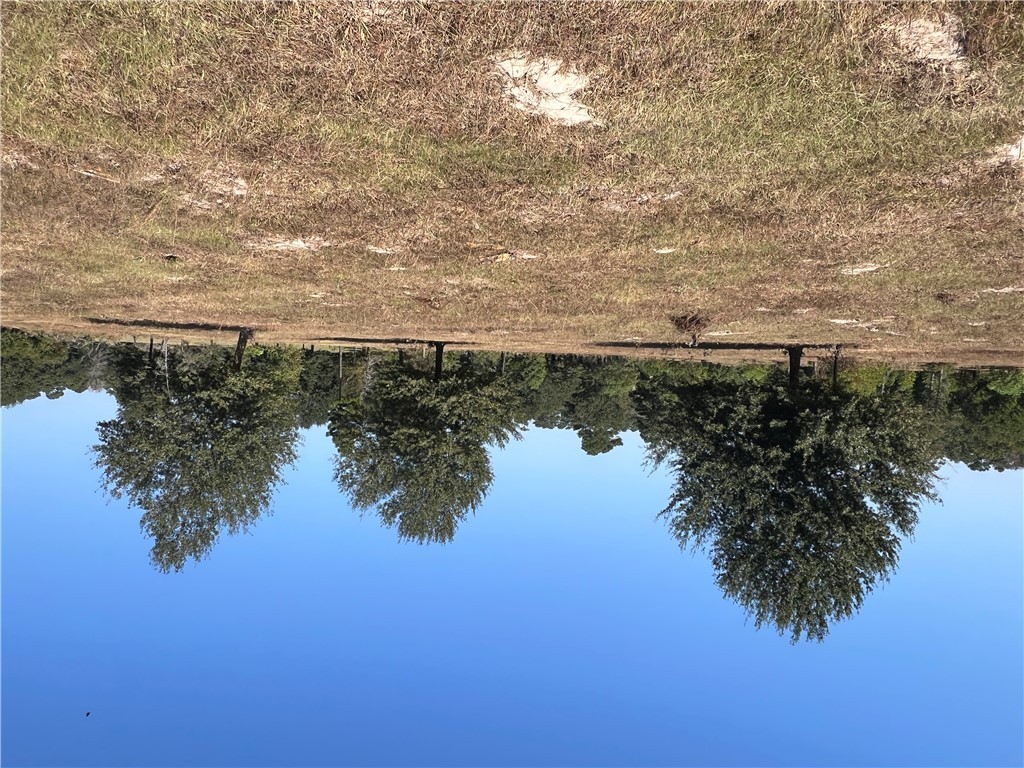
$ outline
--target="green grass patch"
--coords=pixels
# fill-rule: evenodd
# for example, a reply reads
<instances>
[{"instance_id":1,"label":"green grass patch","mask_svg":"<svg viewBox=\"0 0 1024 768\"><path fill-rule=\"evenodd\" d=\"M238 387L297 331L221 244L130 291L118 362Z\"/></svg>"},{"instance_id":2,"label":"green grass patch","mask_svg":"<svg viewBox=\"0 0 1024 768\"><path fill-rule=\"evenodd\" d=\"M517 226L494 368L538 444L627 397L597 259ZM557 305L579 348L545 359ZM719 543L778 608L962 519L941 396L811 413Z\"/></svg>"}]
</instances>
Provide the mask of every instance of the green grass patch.
<instances>
[{"instance_id":1,"label":"green grass patch","mask_svg":"<svg viewBox=\"0 0 1024 768\"><path fill-rule=\"evenodd\" d=\"M223 252L234 252L238 250L238 245L233 239L215 227L201 225L184 219L180 225L152 222L145 222L135 226L132 231L149 244L165 248L172 248L176 246L189 246Z\"/></svg>"}]
</instances>

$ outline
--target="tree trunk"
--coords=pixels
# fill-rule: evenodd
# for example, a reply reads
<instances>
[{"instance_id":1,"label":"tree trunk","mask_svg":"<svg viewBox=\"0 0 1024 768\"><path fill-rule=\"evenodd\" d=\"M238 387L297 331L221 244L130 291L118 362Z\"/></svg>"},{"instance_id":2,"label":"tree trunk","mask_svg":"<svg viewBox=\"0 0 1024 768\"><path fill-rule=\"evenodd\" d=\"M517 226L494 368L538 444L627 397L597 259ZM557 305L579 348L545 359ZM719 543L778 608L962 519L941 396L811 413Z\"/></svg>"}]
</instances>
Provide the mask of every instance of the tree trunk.
<instances>
[{"instance_id":1,"label":"tree trunk","mask_svg":"<svg viewBox=\"0 0 1024 768\"><path fill-rule=\"evenodd\" d=\"M789 385L790 389L796 389L799 381L800 365L802 355L803 347L797 346L785 348L789 355Z\"/></svg>"},{"instance_id":2,"label":"tree trunk","mask_svg":"<svg viewBox=\"0 0 1024 768\"><path fill-rule=\"evenodd\" d=\"M171 395L169 380L169 349L167 340L165 337L162 341L161 352L165 376L165 386L168 399Z\"/></svg>"},{"instance_id":3,"label":"tree trunk","mask_svg":"<svg viewBox=\"0 0 1024 768\"><path fill-rule=\"evenodd\" d=\"M433 342L435 349L435 357L434 380L437 383L440 379L442 374L443 356L443 352L444 344L440 342Z\"/></svg>"},{"instance_id":4,"label":"tree trunk","mask_svg":"<svg viewBox=\"0 0 1024 768\"><path fill-rule=\"evenodd\" d=\"M240 371L242 365L243 355L248 342L253 337L254 333L250 328L242 328L239 333L238 341L236 347L235 354L234 369L236 372Z\"/></svg>"}]
</instances>

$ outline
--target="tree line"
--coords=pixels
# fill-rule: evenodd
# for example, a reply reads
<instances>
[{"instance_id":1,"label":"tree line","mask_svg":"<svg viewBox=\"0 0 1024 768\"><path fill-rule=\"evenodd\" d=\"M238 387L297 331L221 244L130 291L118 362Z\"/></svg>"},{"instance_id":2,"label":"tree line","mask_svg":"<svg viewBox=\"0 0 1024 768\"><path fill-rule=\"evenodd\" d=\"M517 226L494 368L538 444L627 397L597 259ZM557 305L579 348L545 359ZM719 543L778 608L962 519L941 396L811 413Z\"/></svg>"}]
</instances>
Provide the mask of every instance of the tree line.
<instances>
[{"instance_id":1,"label":"tree line","mask_svg":"<svg viewBox=\"0 0 1024 768\"><path fill-rule=\"evenodd\" d=\"M797 638L823 639L831 622L850 616L897 565L901 538L912 535L921 501L933 497L934 472L943 459L961 461L975 469L1024 467L1024 372L959 370L936 366L912 372L866 366L842 371L837 381L805 375L795 388L781 365L733 366L628 359L415 350L346 352L249 345L239 365L230 349L207 345L174 347L70 341L3 331L3 405L70 389L103 388L117 398L117 418L99 423L95 459L108 492L140 509L156 567L169 572L208 555L221 533L242 531L268 512L283 469L296 458L300 429L323 424L337 449L335 481L356 510L373 512L403 540L449 542L464 518L479 508L493 479L488 451L514 440L527 425L574 430L589 455L614 450L625 431L639 431L652 462L670 467L675 483L661 516L680 545L708 553L722 593L746 607L756 622Z\"/></svg>"},{"instance_id":2,"label":"tree line","mask_svg":"<svg viewBox=\"0 0 1024 768\"><path fill-rule=\"evenodd\" d=\"M505 362L508 413L519 429L531 423L544 428L568 428L579 434L582 449L589 454L605 453L621 443L621 433L640 429L636 409L639 382L656 380L664 369L679 371L678 377L695 381L712 374L724 380L762 382L775 366L761 365L732 366L609 357L605 358L552 355L512 355ZM1024 467L1024 371L1016 369L961 369L937 364L909 372L884 365L866 365L840 370L840 389L857 396L898 399L923 409L922 437L935 457L963 463L974 469L1010 469ZM39 397L58 398L66 391L81 392L91 389L115 391L118 373L110 363L120 346L92 340L68 340L7 329L0 332L3 372L0 384L0 405L9 406ZM287 396L299 428L326 426L343 393L360 392L365 385L365 369L399 359L397 353L364 349L346 350L340 375L338 351L304 349L298 351L299 380ZM429 355L414 351L401 354L405 367L429 374L433 364ZM459 353L478 358L477 366L501 366L501 354L485 352ZM457 363L449 351L444 362L446 374Z\"/></svg>"}]
</instances>

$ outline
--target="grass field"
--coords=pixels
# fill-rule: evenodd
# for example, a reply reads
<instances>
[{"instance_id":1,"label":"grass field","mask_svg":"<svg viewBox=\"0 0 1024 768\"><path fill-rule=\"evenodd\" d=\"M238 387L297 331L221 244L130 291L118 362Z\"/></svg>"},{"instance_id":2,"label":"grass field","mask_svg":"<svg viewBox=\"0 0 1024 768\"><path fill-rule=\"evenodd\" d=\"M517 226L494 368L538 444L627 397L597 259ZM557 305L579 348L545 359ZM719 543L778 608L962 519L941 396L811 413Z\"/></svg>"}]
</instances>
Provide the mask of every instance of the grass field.
<instances>
[{"instance_id":1,"label":"grass field","mask_svg":"<svg viewBox=\"0 0 1024 768\"><path fill-rule=\"evenodd\" d=\"M705 341L849 343L879 357L1024 361L1024 172L1009 148L1024 135L1024 3L877 4L489 3L153 3L2 3L3 323L30 329L116 331L89 320L255 326L264 339L310 341L341 336L451 338L519 349L574 348L605 340L687 341L667 318L694 313L708 318ZM514 108L494 60L513 51L554 58L590 80L577 96L601 122L568 126ZM915 33L956 29L956 56L930 56Z\"/></svg>"}]
</instances>

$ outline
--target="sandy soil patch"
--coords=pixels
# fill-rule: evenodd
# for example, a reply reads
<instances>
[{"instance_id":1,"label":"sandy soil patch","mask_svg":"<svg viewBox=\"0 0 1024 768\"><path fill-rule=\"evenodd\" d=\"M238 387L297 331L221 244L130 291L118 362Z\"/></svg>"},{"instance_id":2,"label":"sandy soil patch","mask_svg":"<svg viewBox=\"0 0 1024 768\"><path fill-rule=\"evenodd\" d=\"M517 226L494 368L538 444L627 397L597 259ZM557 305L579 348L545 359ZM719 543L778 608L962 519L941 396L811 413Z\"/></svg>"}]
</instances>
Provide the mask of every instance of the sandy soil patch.
<instances>
[{"instance_id":1,"label":"sandy soil patch","mask_svg":"<svg viewBox=\"0 0 1024 768\"><path fill-rule=\"evenodd\" d=\"M1024 162L1021 155L1024 155L1024 133L1016 141L994 147L984 161L985 165L992 167L1006 166L1021 167Z\"/></svg>"},{"instance_id":2,"label":"sandy soil patch","mask_svg":"<svg viewBox=\"0 0 1024 768\"><path fill-rule=\"evenodd\" d=\"M912 18L905 21L892 24L890 28L900 49L908 61L937 66L944 66L956 69L966 68L967 50L966 35L962 21L953 14L946 13L940 18Z\"/></svg>"},{"instance_id":3,"label":"sandy soil patch","mask_svg":"<svg viewBox=\"0 0 1024 768\"><path fill-rule=\"evenodd\" d=\"M315 236L307 238L289 238L282 236L273 236L248 242L246 246L254 250L271 251L316 251L331 245L331 243L320 237Z\"/></svg>"},{"instance_id":4,"label":"sandy soil patch","mask_svg":"<svg viewBox=\"0 0 1024 768\"><path fill-rule=\"evenodd\" d=\"M1011 293L1024 292L1024 287L1019 287L1009 286L1011 287L981 289L980 293L987 293L1002 294Z\"/></svg>"},{"instance_id":5,"label":"sandy soil patch","mask_svg":"<svg viewBox=\"0 0 1024 768\"><path fill-rule=\"evenodd\" d=\"M873 333L883 333L894 336L902 336L905 334L886 328L880 328L879 326L887 325L896 321L896 316L888 316L869 320L847 319L837 318L828 320L831 324L846 326L852 328L863 329Z\"/></svg>"},{"instance_id":6,"label":"sandy soil patch","mask_svg":"<svg viewBox=\"0 0 1024 768\"><path fill-rule=\"evenodd\" d=\"M248 194L249 186L247 181L241 177L219 170L204 171L201 177L207 194L219 198L243 198Z\"/></svg>"},{"instance_id":7,"label":"sandy soil patch","mask_svg":"<svg viewBox=\"0 0 1024 768\"><path fill-rule=\"evenodd\" d=\"M542 257L540 254L530 252L511 249L503 249L496 253L486 255L479 258L481 262L485 262L499 263L520 260L531 261Z\"/></svg>"},{"instance_id":8,"label":"sandy soil patch","mask_svg":"<svg viewBox=\"0 0 1024 768\"><path fill-rule=\"evenodd\" d=\"M944 187L953 187L967 185L975 182L980 178L1003 175L1010 176L1024 175L1024 133L1017 140L994 146L981 155L962 160L950 166L948 172L936 178L938 185ZM1020 216L1024 217L1024 205L1019 205L1016 210Z\"/></svg>"},{"instance_id":9,"label":"sandy soil patch","mask_svg":"<svg viewBox=\"0 0 1024 768\"><path fill-rule=\"evenodd\" d=\"M30 159L25 154L18 152L4 152L0 158L0 166L6 171L11 171L21 169L31 171L38 170L39 166Z\"/></svg>"},{"instance_id":10,"label":"sandy soil patch","mask_svg":"<svg viewBox=\"0 0 1024 768\"><path fill-rule=\"evenodd\" d=\"M211 210L215 208L227 208L236 203L244 200L249 192L249 184L246 179L224 168L217 168L204 171L198 176L199 188L195 194L185 194L182 199L191 206L203 210Z\"/></svg>"},{"instance_id":11,"label":"sandy soil patch","mask_svg":"<svg viewBox=\"0 0 1024 768\"><path fill-rule=\"evenodd\" d=\"M961 108L975 105L997 86L990 72L982 67L972 67L968 54L967 37L963 22L959 17L949 13L927 15L925 11L886 25L883 29L893 54L888 63L894 77L894 86L913 102L923 105L940 103L950 107Z\"/></svg>"},{"instance_id":12,"label":"sandy soil patch","mask_svg":"<svg viewBox=\"0 0 1024 768\"><path fill-rule=\"evenodd\" d=\"M351 7L357 19L368 25L383 23L388 24L402 23L402 7L407 4L401 0L356 0Z\"/></svg>"},{"instance_id":13,"label":"sandy soil patch","mask_svg":"<svg viewBox=\"0 0 1024 768\"><path fill-rule=\"evenodd\" d=\"M864 264L853 265L840 270L841 274L851 276L872 273L884 268L886 266L872 263L862 263Z\"/></svg>"},{"instance_id":14,"label":"sandy soil patch","mask_svg":"<svg viewBox=\"0 0 1024 768\"><path fill-rule=\"evenodd\" d=\"M568 66L561 59L538 56L522 51L512 51L494 58L495 66L505 79L503 89L516 108L528 113L541 116L563 125L602 124L590 108L575 99L575 94L589 85L589 77Z\"/></svg>"}]
</instances>

